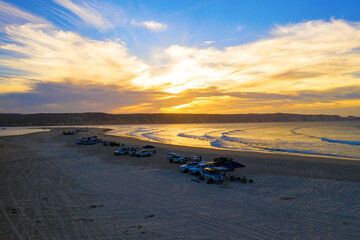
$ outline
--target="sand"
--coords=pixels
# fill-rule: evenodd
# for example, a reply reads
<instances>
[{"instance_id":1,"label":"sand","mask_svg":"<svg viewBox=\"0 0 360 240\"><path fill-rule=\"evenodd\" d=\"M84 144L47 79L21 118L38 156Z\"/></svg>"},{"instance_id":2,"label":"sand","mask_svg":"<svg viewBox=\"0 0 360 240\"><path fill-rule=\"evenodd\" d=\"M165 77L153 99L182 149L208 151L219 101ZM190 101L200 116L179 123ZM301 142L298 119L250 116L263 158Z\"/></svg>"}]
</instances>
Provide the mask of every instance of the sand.
<instances>
[{"instance_id":1,"label":"sand","mask_svg":"<svg viewBox=\"0 0 360 240\"><path fill-rule=\"evenodd\" d=\"M0 239L358 239L360 235L360 162L344 159L283 154L268 154L185 147L153 143L158 152L151 157L138 158L129 156L116 156L112 153L117 147L107 147L100 145L78 146L74 144L78 137L99 134L102 130L94 129L87 133L78 133L68 136L62 136L63 129L55 129L49 132L0 138L0 206ZM215 157L224 156L231 157L247 166L232 173L236 176L246 176L255 180L255 184L243 184L235 182L225 182L219 185L190 181L197 178L188 174L180 173L178 164L170 164L166 159L166 153L172 151L187 155L201 155L204 160L210 160ZM120 138L101 135L102 140L119 142L127 146L142 146L148 143L129 138Z\"/></svg>"}]
</instances>

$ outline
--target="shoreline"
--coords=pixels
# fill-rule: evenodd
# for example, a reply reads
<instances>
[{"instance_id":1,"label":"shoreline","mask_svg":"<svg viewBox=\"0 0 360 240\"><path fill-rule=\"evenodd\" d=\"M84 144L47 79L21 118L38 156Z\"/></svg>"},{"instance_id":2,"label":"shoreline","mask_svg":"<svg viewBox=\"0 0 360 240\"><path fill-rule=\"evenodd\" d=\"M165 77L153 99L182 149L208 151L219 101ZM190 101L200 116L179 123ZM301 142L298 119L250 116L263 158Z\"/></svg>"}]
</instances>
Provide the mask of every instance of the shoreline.
<instances>
[{"instance_id":1,"label":"shoreline","mask_svg":"<svg viewBox=\"0 0 360 240\"><path fill-rule=\"evenodd\" d=\"M193 146L175 145L171 144L145 140L129 136L118 136L105 134L109 131L114 130L110 128L105 128L88 127L89 132L77 133L83 136L92 135L91 133L102 136L103 140L108 140L116 142L122 142L129 146L132 144L139 147L143 145L151 144L156 145L161 148L160 146L167 150L175 149L181 152L189 153L194 152L200 153L209 152L213 155L216 154L220 156L228 155L233 156L237 156L240 158L248 157L247 158L259 160L268 159L268 161L277 160L282 161L311 163L328 164L333 164L360 167L360 159L332 156L322 155L315 155L298 153L278 152L271 152L249 151L229 149L224 149L212 147L209 148L205 147ZM72 130L79 127L50 127L48 131L55 131L60 133L64 130ZM42 132L27 133L23 135L4 136L0 136L0 138L9 138L19 136L29 136L48 132L47 130ZM117 149L115 146L111 149ZM73 135L74 139L77 135Z\"/></svg>"},{"instance_id":2,"label":"shoreline","mask_svg":"<svg viewBox=\"0 0 360 240\"><path fill-rule=\"evenodd\" d=\"M0 137L4 141L0 141L0 182L0 238L5 239L146 239L240 239L268 239L272 236L278 239L330 239L355 239L360 233L358 226L360 222L358 195L360 184L360 163L356 161L276 154L242 152L151 143L158 151L151 157L133 157L128 155L116 156L112 153L118 148L100 144L90 145L75 145L76 140L81 137L97 135L105 141L114 141L129 146L142 146L150 143L134 139L103 135L103 129L93 128L86 132L69 135L62 135L63 128L46 132L15 136ZM221 185L190 181L196 177L179 172L179 164L171 164L165 159L169 150L188 155L201 155L205 162L220 156L230 157L247 166L230 173L236 176L245 176L254 180L255 184L245 184L226 181Z\"/></svg>"},{"instance_id":3,"label":"shoreline","mask_svg":"<svg viewBox=\"0 0 360 240\"><path fill-rule=\"evenodd\" d=\"M311 154L302 153L280 152L282 151L276 152L255 151L247 150L249 151L243 150L229 149L223 148L209 147L193 146L179 145L159 142L153 141L149 141L134 137L128 136L120 136L108 134L106 133L114 129L104 129L103 131L99 133L100 135L104 136L108 136L115 137L119 139L130 139L136 141L152 144L157 143L155 144L160 144L168 146L174 146L191 148L195 148L206 150L210 149L213 150L226 151L243 153L258 154L264 154L277 155L294 156L308 158L332 159L339 161L358 161L360 165L360 158L354 158L350 157L338 156Z\"/></svg>"},{"instance_id":4,"label":"shoreline","mask_svg":"<svg viewBox=\"0 0 360 240\"><path fill-rule=\"evenodd\" d=\"M345 161L359 161L360 163L360 158L354 157L340 156L321 154L316 154L296 152L289 152L278 150L280 151L267 151L245 150L241 150L225 148L219 148L211 146L208 147L179 145L159 142L155 141L147 140L129 136L120 136L108 134L106 133L115 129L112 128L98 127L95 125L87 126L89 125L84 125L83 129L92 129L103 130L97 133L98 134L116 137L120 139L131 139L135 140L155 144L153 143L173 146L188 147L204 149L213 149L222 151L226 151L248 153L252 153L276 155L298 156L306 158L332 159L336 160ZM41 129L45 130L45 131L33 132L36 133L46 132L48 130L65 129L72 130L82 128L82 126L51 126L47 127L41 126L28 126L31 128L37 129ZM25 133L20 135L28 135L34 133ZM0 137L10 137L8 136L0 136ZM16 135L10 135L11 137ZM132 124L135 125L137 124Z\"/></svg>"},{"instance_id":5,"label":"shoreline","mask_svg":"<svg viewBox=\"0 0 360 240\"><path fill-rule=\"evenodd\" d=\"M225 149L206 148L186 146L174 145L142 140L132 137L124 137L109 135L105 135L106 129L97 129L96 134L100 135L110 141L119 142L123 143L127 146L141 146L149 144L154 145L157 149L161 149L164 161L166 156L167 152L177 152L183 155L202 155L205 161L210 161L214 158L222 156L230 157L246 166L242 171L246 174L266 174L289 175L318 178L323 178L337 180L345 180L357 182L360 182L360 176L355 172L360 170L360 161L346 158L321 156L314 155L310 156L301 154L256 152L240 151L236 151ZM326 175L323 171L320 176L308 169L313 167L321 168L327 173ZM347 168L347 174L338 173L337 169L340 165ZM165 166L167 169L169 166Z\"/></svg>"}]
</instances>

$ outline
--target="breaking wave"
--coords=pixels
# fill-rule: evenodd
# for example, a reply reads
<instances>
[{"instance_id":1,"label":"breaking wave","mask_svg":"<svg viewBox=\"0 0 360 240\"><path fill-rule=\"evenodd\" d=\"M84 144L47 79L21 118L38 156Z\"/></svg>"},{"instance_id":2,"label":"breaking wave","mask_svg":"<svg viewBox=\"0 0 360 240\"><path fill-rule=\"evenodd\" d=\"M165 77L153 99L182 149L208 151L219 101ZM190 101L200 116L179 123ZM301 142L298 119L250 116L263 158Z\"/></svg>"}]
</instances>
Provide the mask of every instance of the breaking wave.
<instances>
[{"instance_id":1,"label":"breaking wave","mask_svg":"<svg viewBox=\"0 0 360 240\"><path fill-rule=\"evenodd\" d=\"M140 135L147 139L152 141L164 143L168 140L157 136L158 133L163 132L163 130L158 130L160 131L154 131L143 133Z\"/></svg>"},{"instance_id":2,"label":"breaking wave","mask_svg":"<svg viewBox=\"0 0 360 240\"><path fill-rule=\"evenodd\" d=\"M291 149L287 149L269 148L264 148L269 151L280 152L292 153L305 154L317 155L324 156L341 157L348 157L350 156L336 155L337 154L322 153L316 152L311 150L305 151ZM350 158L354 158L356 157L352 157Z\"/></svg>"},{"instance_id":3,"label":"breaking wave","mask_svg":"<svg viewBox=\"0 0 360 240\"><path fill-rule=\"evenodd\" d=\"M322 141L334 143L346 144L351 145L360 145L360 141L351 141L337 140L325 138L321 138Z\"/></svg>"},{"instance_id":4,"label":"breaking wave","mask_svg":"<svg viewBox=\"0 0 360 240\"><path fill-rule=\"evenodd\" d=\"M178 135L177 133L177 136L187 138L191 138L199 140L203 140L208 141L214 139L216 139L216 137L214 137L206 135L201 136L195 135L191 135L183 133L179 133Z\"/></svg>"}]
</instances>

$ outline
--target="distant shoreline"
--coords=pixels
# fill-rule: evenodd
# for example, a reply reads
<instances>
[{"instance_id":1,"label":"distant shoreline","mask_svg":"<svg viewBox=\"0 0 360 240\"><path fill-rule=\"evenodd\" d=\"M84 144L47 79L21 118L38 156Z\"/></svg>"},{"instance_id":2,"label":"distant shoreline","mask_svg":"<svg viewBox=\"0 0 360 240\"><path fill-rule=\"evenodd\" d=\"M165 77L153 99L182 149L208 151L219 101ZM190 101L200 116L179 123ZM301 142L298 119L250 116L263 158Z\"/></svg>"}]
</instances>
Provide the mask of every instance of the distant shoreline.
<instances>
[{"instance_id":1,"label":"distant shoreline","mask_svg":"<svg viewBox=\"0 0 360 240\"><path fill-rule=\"evenodd\" d=\"M336 115L315 115L293 114L282 113L264 114L192 114L158 113L130 114L87 113L48 113L26 114L0 113L0 127L21 126L56 126L89 125L110 125L143 124L180 124L203 123L250 123L281 122L310 122L333 121L360 121L360 117L349 116L347 117L343 117Z\"/></svg>"}]
</instances>

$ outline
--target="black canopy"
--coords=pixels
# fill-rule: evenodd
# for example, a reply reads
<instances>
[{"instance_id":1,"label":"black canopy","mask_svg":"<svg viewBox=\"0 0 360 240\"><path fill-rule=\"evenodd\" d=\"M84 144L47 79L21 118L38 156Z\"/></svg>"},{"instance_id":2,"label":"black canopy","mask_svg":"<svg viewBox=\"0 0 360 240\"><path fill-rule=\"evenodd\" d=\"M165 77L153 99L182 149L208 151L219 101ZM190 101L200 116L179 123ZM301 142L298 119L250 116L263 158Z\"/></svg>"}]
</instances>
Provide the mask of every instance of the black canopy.
<instances>
[{"instance_id":1,"label":"black canopy","mask_svg":"<svg viewBox=\"0 0 360 240\"><path fill-rule=\"evenodd\" d=\"M143 146L143 148L147 149L151 148L155 148L156 147L149 145L145 145L147 146Z\"/></svg>"},{"instance_id":2,"label":"black canopy","mask_svg":"<svg viewBox=\"0 0 360 240\"><path fill-rule=\"evenodd\" d=\"M225 162L227 163L222 164L222 166L227 168L230 169L241 168L246 166L242 164L237 162L231 161L229 162Z\"/></svg>"}]
</instances>

